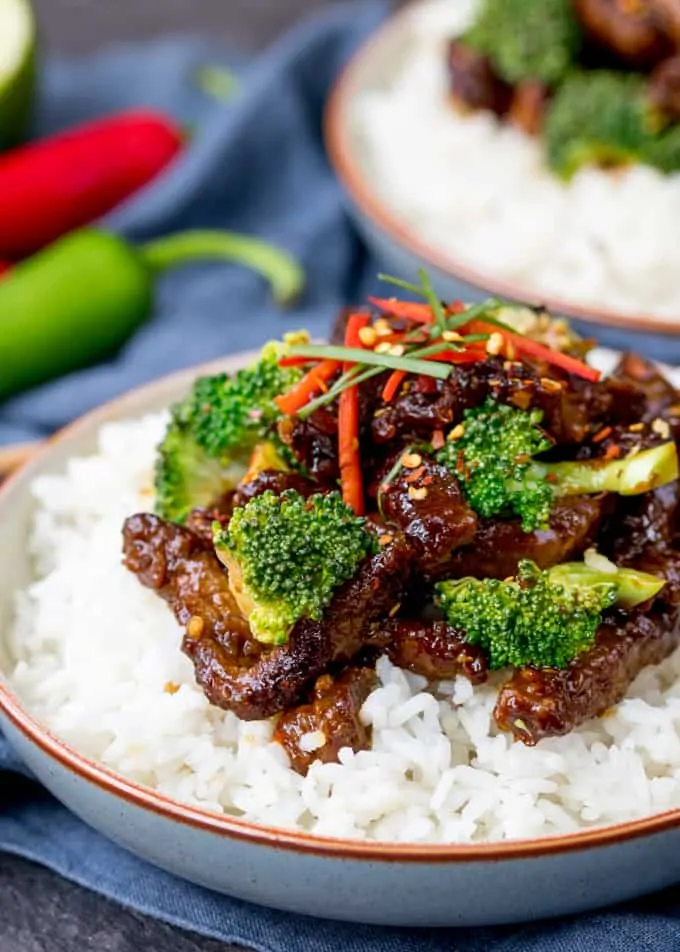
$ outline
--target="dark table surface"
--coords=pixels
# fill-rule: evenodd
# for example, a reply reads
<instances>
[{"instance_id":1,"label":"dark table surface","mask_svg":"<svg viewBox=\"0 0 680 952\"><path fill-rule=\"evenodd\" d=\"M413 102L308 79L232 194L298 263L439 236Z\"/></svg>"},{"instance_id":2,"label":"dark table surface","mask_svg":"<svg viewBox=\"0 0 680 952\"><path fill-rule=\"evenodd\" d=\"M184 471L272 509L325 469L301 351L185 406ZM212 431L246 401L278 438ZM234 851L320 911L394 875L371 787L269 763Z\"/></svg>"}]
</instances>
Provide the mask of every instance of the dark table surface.
<instances>
[{"instance_id":1,"label":"dark table surface","mask_svg":"<svg viewBox=\"0 0 680 952\"><path fill-rule=\"evenodd\" d=\"M0 952L140 952L237 952L237 948L192 935L124 910L100 897L68 883L35 865L0 854ZM44 45L58 52L81 53L121 40L184 32L205 33L246 49L257 51L304 15L327 4L330 0L35 0L42 27Z\"/></svg>"}]
</instances>

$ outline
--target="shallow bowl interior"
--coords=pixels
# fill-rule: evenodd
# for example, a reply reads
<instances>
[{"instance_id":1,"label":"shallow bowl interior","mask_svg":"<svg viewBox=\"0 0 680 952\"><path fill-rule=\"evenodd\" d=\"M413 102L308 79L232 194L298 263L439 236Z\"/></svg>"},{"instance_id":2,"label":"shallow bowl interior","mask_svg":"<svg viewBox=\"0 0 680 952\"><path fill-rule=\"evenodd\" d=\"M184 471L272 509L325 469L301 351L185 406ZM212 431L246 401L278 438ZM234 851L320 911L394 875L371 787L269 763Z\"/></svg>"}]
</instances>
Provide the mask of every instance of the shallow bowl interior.
<instances>
[{"instance_id":1,"label":"shallow bowl interior","mask_svg":"<svg viewBox=\"0 0 680 952\"><path fill-rule=\"evenodd\" d=\"M636 896L680 880L680 809L622 824L544 839L468 845L413 845L329 839L264 827L184 805L134 783L91 761L53 736L22 707L0 677L0 725L30 769L59 799L91 825L136 854L187 880L258 903L320 916L394 925L477 925L524 920L579 911ZM175 375L133 392L86 416L53 439L39 455L0 490L0 636L1 668L9 663L4 637L10 624L15 591L31 579L31 561L27 545L33 508L30 486L35 476L62 471L70 458L95 451L98 428L105 423L163 409L180 396L197 373L240 367L253 355L241 355L227 361ZM603 370L615 361L617 355L603 350L595 358Z\"/></svg>"}]
</instances>

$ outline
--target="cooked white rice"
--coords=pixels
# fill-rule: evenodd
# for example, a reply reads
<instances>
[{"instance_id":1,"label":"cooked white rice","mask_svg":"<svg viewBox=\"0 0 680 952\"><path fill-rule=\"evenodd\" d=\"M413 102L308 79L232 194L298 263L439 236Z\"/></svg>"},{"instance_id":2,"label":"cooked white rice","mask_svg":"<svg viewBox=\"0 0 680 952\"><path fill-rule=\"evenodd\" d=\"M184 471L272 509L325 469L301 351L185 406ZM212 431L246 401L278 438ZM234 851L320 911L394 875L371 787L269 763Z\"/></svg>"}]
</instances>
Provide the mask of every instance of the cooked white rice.
<instances>
[{"instance_id":1,"label":"cooked white rice","mask_svg":"<svg viewBox=\"0 0 680 952\"><path fill-rule=\"evenodd\" d=\"M550 294L581 305L680 319L680 175L665 176L644 165L613 174L593 169L581 171L566 187L544 166L542 148L535 139L498 122L489 112L461 117L450 105L446 64L446 41L464 31L473 17L478 0L430 0L412 15L414 27L405 45L384 67L384 81L356 98L352 126L358 151L381 198L425 242L494 278L519 282L539 295Z\"/></svg>"},{"instance_id":2,"label":"cooked white rice","mask_svg":"<svg viewBox=\"0 0 680 952\"><path fill-rule=\"evenodd\" d=\"M304 780L289 768L284 751L271 742L272 721L248 722L210 706L194 682L192 664L180 653L181 632L167 606L121 566L121 523L128 514L149 507L153 449L165 425L162 415L105 426L100 434L100 455L71 460L65 475L38 478L33 487L38 504L31 541L37 580L17 597L17 617L8 645L16 663L8 679L29 710L75 748L127 777L187 803L261 823L343 837L426 842L473 842L564 833L680 806L680 651L659 667L645 670L616 711L563 738L545 741L532 750L496 731L491 718L496 687L474 688L464 678L442 684L431 694L424 679L395 669L386 659L379 663L380 686L367 699L362 715L373 727L373 750L356 754L345 749L341 764L315 765Z\"/></svg>"}]
</instances>

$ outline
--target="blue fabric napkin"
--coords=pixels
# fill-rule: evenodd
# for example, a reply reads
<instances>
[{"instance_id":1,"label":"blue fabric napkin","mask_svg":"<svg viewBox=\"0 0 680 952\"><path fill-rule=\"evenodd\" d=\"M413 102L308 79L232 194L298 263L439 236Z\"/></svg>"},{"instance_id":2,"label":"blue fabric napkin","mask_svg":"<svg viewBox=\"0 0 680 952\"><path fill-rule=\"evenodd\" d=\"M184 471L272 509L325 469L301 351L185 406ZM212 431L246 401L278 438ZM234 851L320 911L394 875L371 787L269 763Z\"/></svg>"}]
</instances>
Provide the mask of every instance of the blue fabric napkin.
<instances>
[{"instance_id":1,"label":"blue fabric napkin","mask_svg":"<svg viewBox=\"0 0 680 952\"><path fill-rule=\"evenodd\" d=\"M196 130L190 151L165 177L108 219L107 225L135 240L194 226L222 226L258 234L280 243L303 261L310 279L307 294L295 312L283 313L270 303L263 282L244 269L220 265L194 267L163 280L155 316L113 361L40 388L0 408L0 443L41 436L98 403L161 373L256 344L291 327L308 326L314 333L325 333L338 307L371 293L376 269L348 224L339 189L324 158L320 129L322 103L337 69L386 12L380 3L343 4L293 33L255 63L239 63L243 90L237 102L224 107L207 98L192 81L196 68L207 63L235 63L235 59L200 42L180 41L119 50L86 62L53 64L47 71L39 131L51 131L93 115L140 103L164 108ZM449 931L383 929L317 921L258 908L178 881L120 850L73 817L32 780L0 736L0 847L45 865L132 908L198 932L268 952L438 952L643 952L663 952L680 948L680 896L673 890L626 907L558 922L507 928Z\"/></svg>"}]
</instances>

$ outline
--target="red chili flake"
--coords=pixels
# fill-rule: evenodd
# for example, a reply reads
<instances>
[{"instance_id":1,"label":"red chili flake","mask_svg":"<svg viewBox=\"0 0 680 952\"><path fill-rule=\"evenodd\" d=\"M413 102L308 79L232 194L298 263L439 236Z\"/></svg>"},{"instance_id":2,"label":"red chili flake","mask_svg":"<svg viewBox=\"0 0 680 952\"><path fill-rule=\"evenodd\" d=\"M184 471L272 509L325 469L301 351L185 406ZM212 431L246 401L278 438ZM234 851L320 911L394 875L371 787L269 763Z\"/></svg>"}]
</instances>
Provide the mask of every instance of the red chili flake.
<instances>
[{"instance_id":1,"label":"red chili flake","mask_svg":"<svg viewBox=\"0 0 680 952\"><path fill-rule=\"evenodd\" d=\"M414 470L409 473L405 478L405 483L412 483L416 481L422 475L425 470L425 466L421 465L421 466Z\"/></svg>"},{"instance_id":2,"label":"red chili flake","mask_svg":"<svg viewBox=\"0 0 680 952\"><path fill-rule=\"evenodd\" d=\"M443 430L435 430L433 434L431 444L433 449L438 450L442 448L445 444L445 438Z\"/></svg>"},{"instance_id":3,"label":"red chili flake","mask_svg":"<svg viewBox=\"0 0 680 952\"><path fill-rule=\"evenodd\" d=\"M607 438L612 432L612 426L606 426L593 436L592 441L593 443L597 443L601 442Z\"/></svg>"},{"instance_id":4,"label":"red chili flake","mask_svg":"<svg viewBox=\"0 0 680 952\"><path fill-rule=\"evenodd\" d=\"M457 457L456 469L460 474L464 473L465 469L465 465L464 456L463 450L460 450Z\"/></svg>"},{"instance_id":5,"label":"red chili flake","mask_svg":"<svg viewBox=\"0 0 680 952\"><path fill-rule=\"evenodd\" d=\"M621 447L616 444L612 444L607 447L603 457L606 460L611 460L618 459L622 455L622 451Z\"/></svg>"},{"instance_id":6,"label":"red chili flake","mask_svg":"<svg viewBox=\"0 0 680 952\"><path fill-rule=\"evenodd\" d=\"M422 485L428 486L432 484L435 478L431 475L426 475L422 480Z\"/></svg>"},{"instance_id":7,"label":"red chili flake","mask_svg":"<svg viewBox=\"0 0 680 952\"><path fill-rule=\"evenodd\" d=\"M559 480L558 479L556 475L552 473L548 473L545 478L547 483L555 483Z\"/></svg>"}]
</instances>

